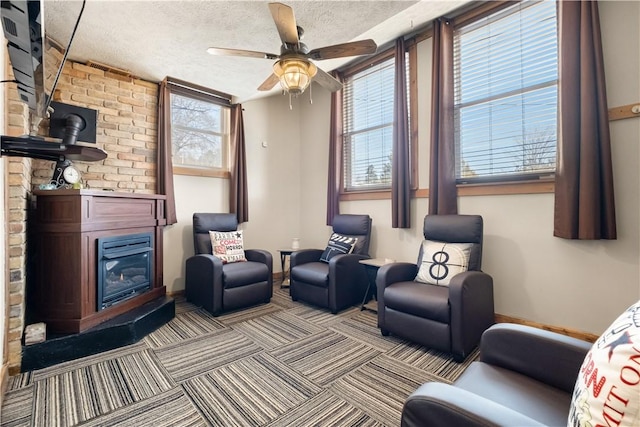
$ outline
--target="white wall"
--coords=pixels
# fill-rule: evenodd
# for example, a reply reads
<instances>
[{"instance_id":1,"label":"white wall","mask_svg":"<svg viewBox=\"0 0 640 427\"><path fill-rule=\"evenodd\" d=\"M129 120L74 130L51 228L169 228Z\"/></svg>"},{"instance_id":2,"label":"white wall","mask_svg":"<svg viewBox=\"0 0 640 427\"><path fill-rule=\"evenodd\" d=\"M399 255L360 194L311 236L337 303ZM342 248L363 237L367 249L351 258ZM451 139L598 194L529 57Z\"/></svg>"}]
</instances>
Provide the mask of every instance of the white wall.
<instances>
[{"instance_id":1,"label":"white wall","mask_svg":"<svg viewBox=\"0 0 640 427\"><path fill-rule=\"evenodd\" d=\"M553 237L553 194L461 197L459 201L460 213L480 213L485 219L485 244L483 269L494 277L496 313L599 334L617 314L640 297L640 179L638 168L640 161L640 118L611 122L618 230L618 241L570 241ZM301 237L301 247L324 247L330 229L325 225L330 95L314 85L312 106L308 102L308 92L295 100L290 111L287 97L278 96L244 103L246 129L250 220L245 225L247 246L269 249L274 255L274 271L280 271L277 248L289 246L292 237ZM609 102L610 107L640 102L640 2L600 2ZM165 231L165 284L173 291L184 289L184 260L193 253L190 230L191 214L196 211L227 210L226 183L211 184L210 179L181 177L175 177L179 222ZM391 229L390 200L342 202L342 213L369 213L373 219L371 255L415 262L422 237L422 220L428 209L428 199L412 200L412 228L403 230ZM419 182L421 188L428 188L428 173L430 85L430 40L419 45Z\"/></svg>"},{"instance_id":2,"label":"white wall","mask_svg":"<svg viewBox=\"0 0 640 427\"><path fill-rule=\"evenodd\" d=\"M301 208L300 215L301 228L300 233L301 247L312 248L321 248L325 246L331 229L326 224L326 211L329 147L328 143L330 135L330 114L331 94L314 83L312 90L313 105L308 102L308 93L301 95L301 138L299 163L301 167L301 173L299 177L300 187L298 193L298 197Z\"/></svg>"},{"instance_id":3,"label":"white wall","mask_svg":"<svg viewBox=\"0 0 640 427\"><path fill-rule=\"evenodd\" d=\"M270 250L274 258L274 272L281 271L278 248L289 248L293 237L300 237L300 197L301 187L299 177L301 173L299 146L300 142L300 99L293 99L293 110L289 109L289 97L275 96L270 98L248 102L243 105L244 111L249 209L249 221L239 227L244 231L245 247ZM192 215L196 212L229 212L229 182L225 179L174 175L174 182L178 223L164 228L164 283L169 293L184 290L185 260L194 254L192 230Z\"/></svg>"},{"instance_id":4,"label":"white wall","mask_svg":"<svg viewBox=\"0 0 640 427\"><path fill-rule=\"evenodd\" d=\"M252 101L244 104L245 139L247 154L247 171L249 199L249 221L241 226L245 230L245 247L270 250L274 257L274 271L280 271L278 248L290 248L293 237L300 237L301 209L299 196L301 189L300 177L303 172L300 163L300 146L304 141L301 135L300 105L305 98L293 99L293 109L289 109L289 97L278 95L270 98ZM267 146L263 147L263 141Z\"/></svg>"},{"instance_id":5,"label":"white wall","mask_svg":"<svg viewBox=\"0 0 640 427\"><path fill-rule=\"evenodd\" d=\"M533 195L461 197L459 201L460 213L479 213L485 220L485 245L483 269L494 277L496 312L529 320L596 333L601 332L617 314L640 298L640 244L639 217L640 178L638 174L640 119L628 119L611 123L618 229L619 238L615 241L570 241L553 237L553 194ZM600 2L609 100L610 107L640 102L639 30L640 2ZM425 198L412 201L412 228L405 230L391 229L391 209L389 200L345 202L340 205L342 213L369 213L373 218L372 255L414 262L421 239L422 220L428 209L428 202ZM419 45L419 122L420 188L428 188L429 98L426 92L430 89L430 40ZM326 149L326 135L306 141L302 161L305 166L305 183L320 182L326 182L326 165L315 161ZM318 204L303 203L302 216L323 225L325 212L320 213ZM314 102L315 112L305 112L305 116L326 122L327 107L323 104Z\"/></svg>"},{"instance_id":6,"label":"white wall","mask_svg":"<svg viewBox=\"0 0 640 427\"><path fill-rule=\"evenodd\" d=\"M228 180L178 175L174 175L174 181L176 205L177 223L164 228L163 237L164 242L163 264L164 284L169 292L175 292L184 289L185 259L194 254L192 227L192 214L198 212L228 212Z\"/></svg>"}]
</instances>

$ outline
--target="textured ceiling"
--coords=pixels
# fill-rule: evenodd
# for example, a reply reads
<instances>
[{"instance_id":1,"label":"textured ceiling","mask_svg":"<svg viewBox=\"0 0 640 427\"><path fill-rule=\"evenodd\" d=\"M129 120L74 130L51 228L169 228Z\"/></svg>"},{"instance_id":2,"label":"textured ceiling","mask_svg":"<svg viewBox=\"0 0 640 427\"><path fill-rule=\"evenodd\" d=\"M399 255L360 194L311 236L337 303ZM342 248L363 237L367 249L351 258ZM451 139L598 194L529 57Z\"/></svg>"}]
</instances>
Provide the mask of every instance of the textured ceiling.
<instances>
[{"instance_id":1,"label":"textured ceiling","mask_svg":"<svg viewBox=\"0 0 640 427\"><path fill-rule=\"evenodd\" d=\"M158 81L170 76L234 95L240 102L260 96L257 87L271 74L273 60L214 56L205 53L210 46L259 51L280 54L280 40L266 1L137 1L87 0L84 13L69 52L69 58L81 62L91 60L126 70L144 79ZM423 27L434 18L443 15L467 2L460 0L436 1L283 1L293 8L297 23L305 29L303 41L310 49L372 37L379 46L387 44L398 36ZM81 8L81 1L59 0L45 0L45 34L62 45L67 45L76 19ZM330 71L354 58L347 58L316 62L324 71Z\"/></svg>"}]
</instances>

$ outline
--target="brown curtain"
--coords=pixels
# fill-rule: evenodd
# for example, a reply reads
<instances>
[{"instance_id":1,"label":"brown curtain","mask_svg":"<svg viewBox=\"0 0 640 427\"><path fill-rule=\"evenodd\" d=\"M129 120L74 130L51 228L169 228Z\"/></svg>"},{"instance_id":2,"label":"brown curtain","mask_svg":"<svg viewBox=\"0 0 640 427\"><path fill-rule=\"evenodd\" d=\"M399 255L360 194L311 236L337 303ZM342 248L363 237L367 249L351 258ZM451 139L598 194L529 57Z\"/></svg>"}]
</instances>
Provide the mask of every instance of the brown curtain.
<instances>
[{"instance_id":1,"label":"brown curtain","mask_svg":"<svg viewBox=\"0 0 640 427\"><path fill-rule=\"evenodd\" d=\"M392 187L391 191L392 201L392 228L410 228L410 160L409 153L410 133L408 123L408 112L406 70L405 47L404 38L400 37L396 40L395 49L395 71L394 94L394 115L392 161Z\"/></svg>"},{"instance_id":2,"label":"brown curtain","mask_svg":"<svg viewBox=\"0 0 640 427\"><path fill-rule=\"evenodd\" d=\"M570 239L616 239L616 228L611 153L603 58L597 1L562 1L558 3L559 9L559 120L558 161L555 182L554 236Z\"/></svg>"},{"instance_id":3,"label":"brown curtain","mask_svg":"<svg viewBox=\"0 0 640 427\"><path fill-rule=\"evenodd\" d=\"M160 84L159 90L158 111L158 135L157 158L157 193L166 196L165 207L165 213L167 224L175 224L177 221L173 177L172 159L171 138L171 128L170 91L166 78Z\"/></svg>"},{"instance_id":4,"label":"brown curtain","mask_svg":"<svg viewBox=\"0 0 640 427\"><path fill-rule=\"evenodd\" d=\"M339 214L339 203L340 181L339 157L342 153L343 113L343 90L331 93L330 133L329 146L328 177L327 188L327 202L326 225L332 225L334 216ZM337 72L333 72L333 76L342 83L342 75Z\"/></svg>"},{"instance_id":5,"label":"brown curtain","mask_svg":"<svg viewBox=\"0 0 640 427\"><path fill-rule=\"evenodd\" d=\"M231 107L231 139L232 161L230 169L231 175L229 193L230 191L230 213L236 213L238 223L247 222L249 218L248 209L247 174L245 140L242 108L241 104L236 104Z\"/></svg>"},{"instance_id":6,"label":"brown curtain","mask_svg":"<svg viewBox=\"0 0 640 427\"><path fill-rule=\"evenodd\" d=\"M438 18L433 22L432 85L431 140L430 159L429 214L457 214L457 192L455 176L455 151L453 109L454 105L453 47L453 25L448 18Z\"/></svg>"}]
</instances>

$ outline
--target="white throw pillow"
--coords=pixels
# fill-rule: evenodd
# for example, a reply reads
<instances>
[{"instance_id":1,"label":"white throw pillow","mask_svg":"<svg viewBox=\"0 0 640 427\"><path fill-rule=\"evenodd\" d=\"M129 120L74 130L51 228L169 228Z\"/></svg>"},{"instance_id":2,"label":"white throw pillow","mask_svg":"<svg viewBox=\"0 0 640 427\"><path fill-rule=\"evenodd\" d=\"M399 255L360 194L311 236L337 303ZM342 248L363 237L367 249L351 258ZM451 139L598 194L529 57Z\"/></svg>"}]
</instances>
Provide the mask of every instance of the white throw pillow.
<instances>
[{"instance_id":1,"label":"white throw pillow","mask_svg":"<svg viewBox=\"0 0 640 427\"><path fill-rule=\"evenodd\" d=\"M213 255L221 259L223 263L229 263L247 261L245 255L243 244L243 231L237 231L224 232L216 231L209 231L212 247L212 251Z\"/></svg>"},{"instance_id":2,"label":"white throw pillow","mask_svg":"<svg viewBox=\"0 0 640 427\"><path fill-rule=\"evenodd\" d=\"M452 277L460 273L468 270L470 254L472 243L448 243L426 240L422 244L423 253L422 262L415 280L420 282L443 286L448 286Z\"/></svg>"},{"instance_id":3,"label":"white throw pillow","mask_svg":"<svg viewBox=\"0 0 640 427\"><path fill-rule=\"evenodd\" d=\"M598 339L587 354L579 372L574 390L567 426L572 427L595 426L640 426L640 301L638 301L617 318Z\"/></svg>"}]
</instances>

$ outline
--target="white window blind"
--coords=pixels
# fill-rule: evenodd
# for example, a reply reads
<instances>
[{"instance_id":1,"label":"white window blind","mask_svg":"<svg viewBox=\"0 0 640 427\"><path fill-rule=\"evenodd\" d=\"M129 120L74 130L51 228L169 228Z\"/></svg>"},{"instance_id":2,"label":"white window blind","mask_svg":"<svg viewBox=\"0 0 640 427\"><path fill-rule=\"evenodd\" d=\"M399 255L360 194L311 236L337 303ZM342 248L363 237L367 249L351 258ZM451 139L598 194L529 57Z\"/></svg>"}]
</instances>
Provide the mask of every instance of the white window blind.
<instances>
[{"instance_id":1,"label":"white window blind","mask_svg":"<svg viewBox=\"0 0 640 427\"><path fill-rule=\"evenodd\" d=\"M456 172L459 183L487 180L507 180L545 176L555 171L557 133L557 36L556 6L554 1L517 3L487 17L454 30L455 128L457 168Z\"/></svg>"},{"instance_id":2,"label":"white window blind","mask_svg":"<svg viewBox=\"0 0 640 427\"><path fill-rule=\"evenodd\" d=\"M343 96L343 161L344 187L346 191L391 187L391 168L394 94L394 57L346 78Z\"/></svg>"}]
</instances>

